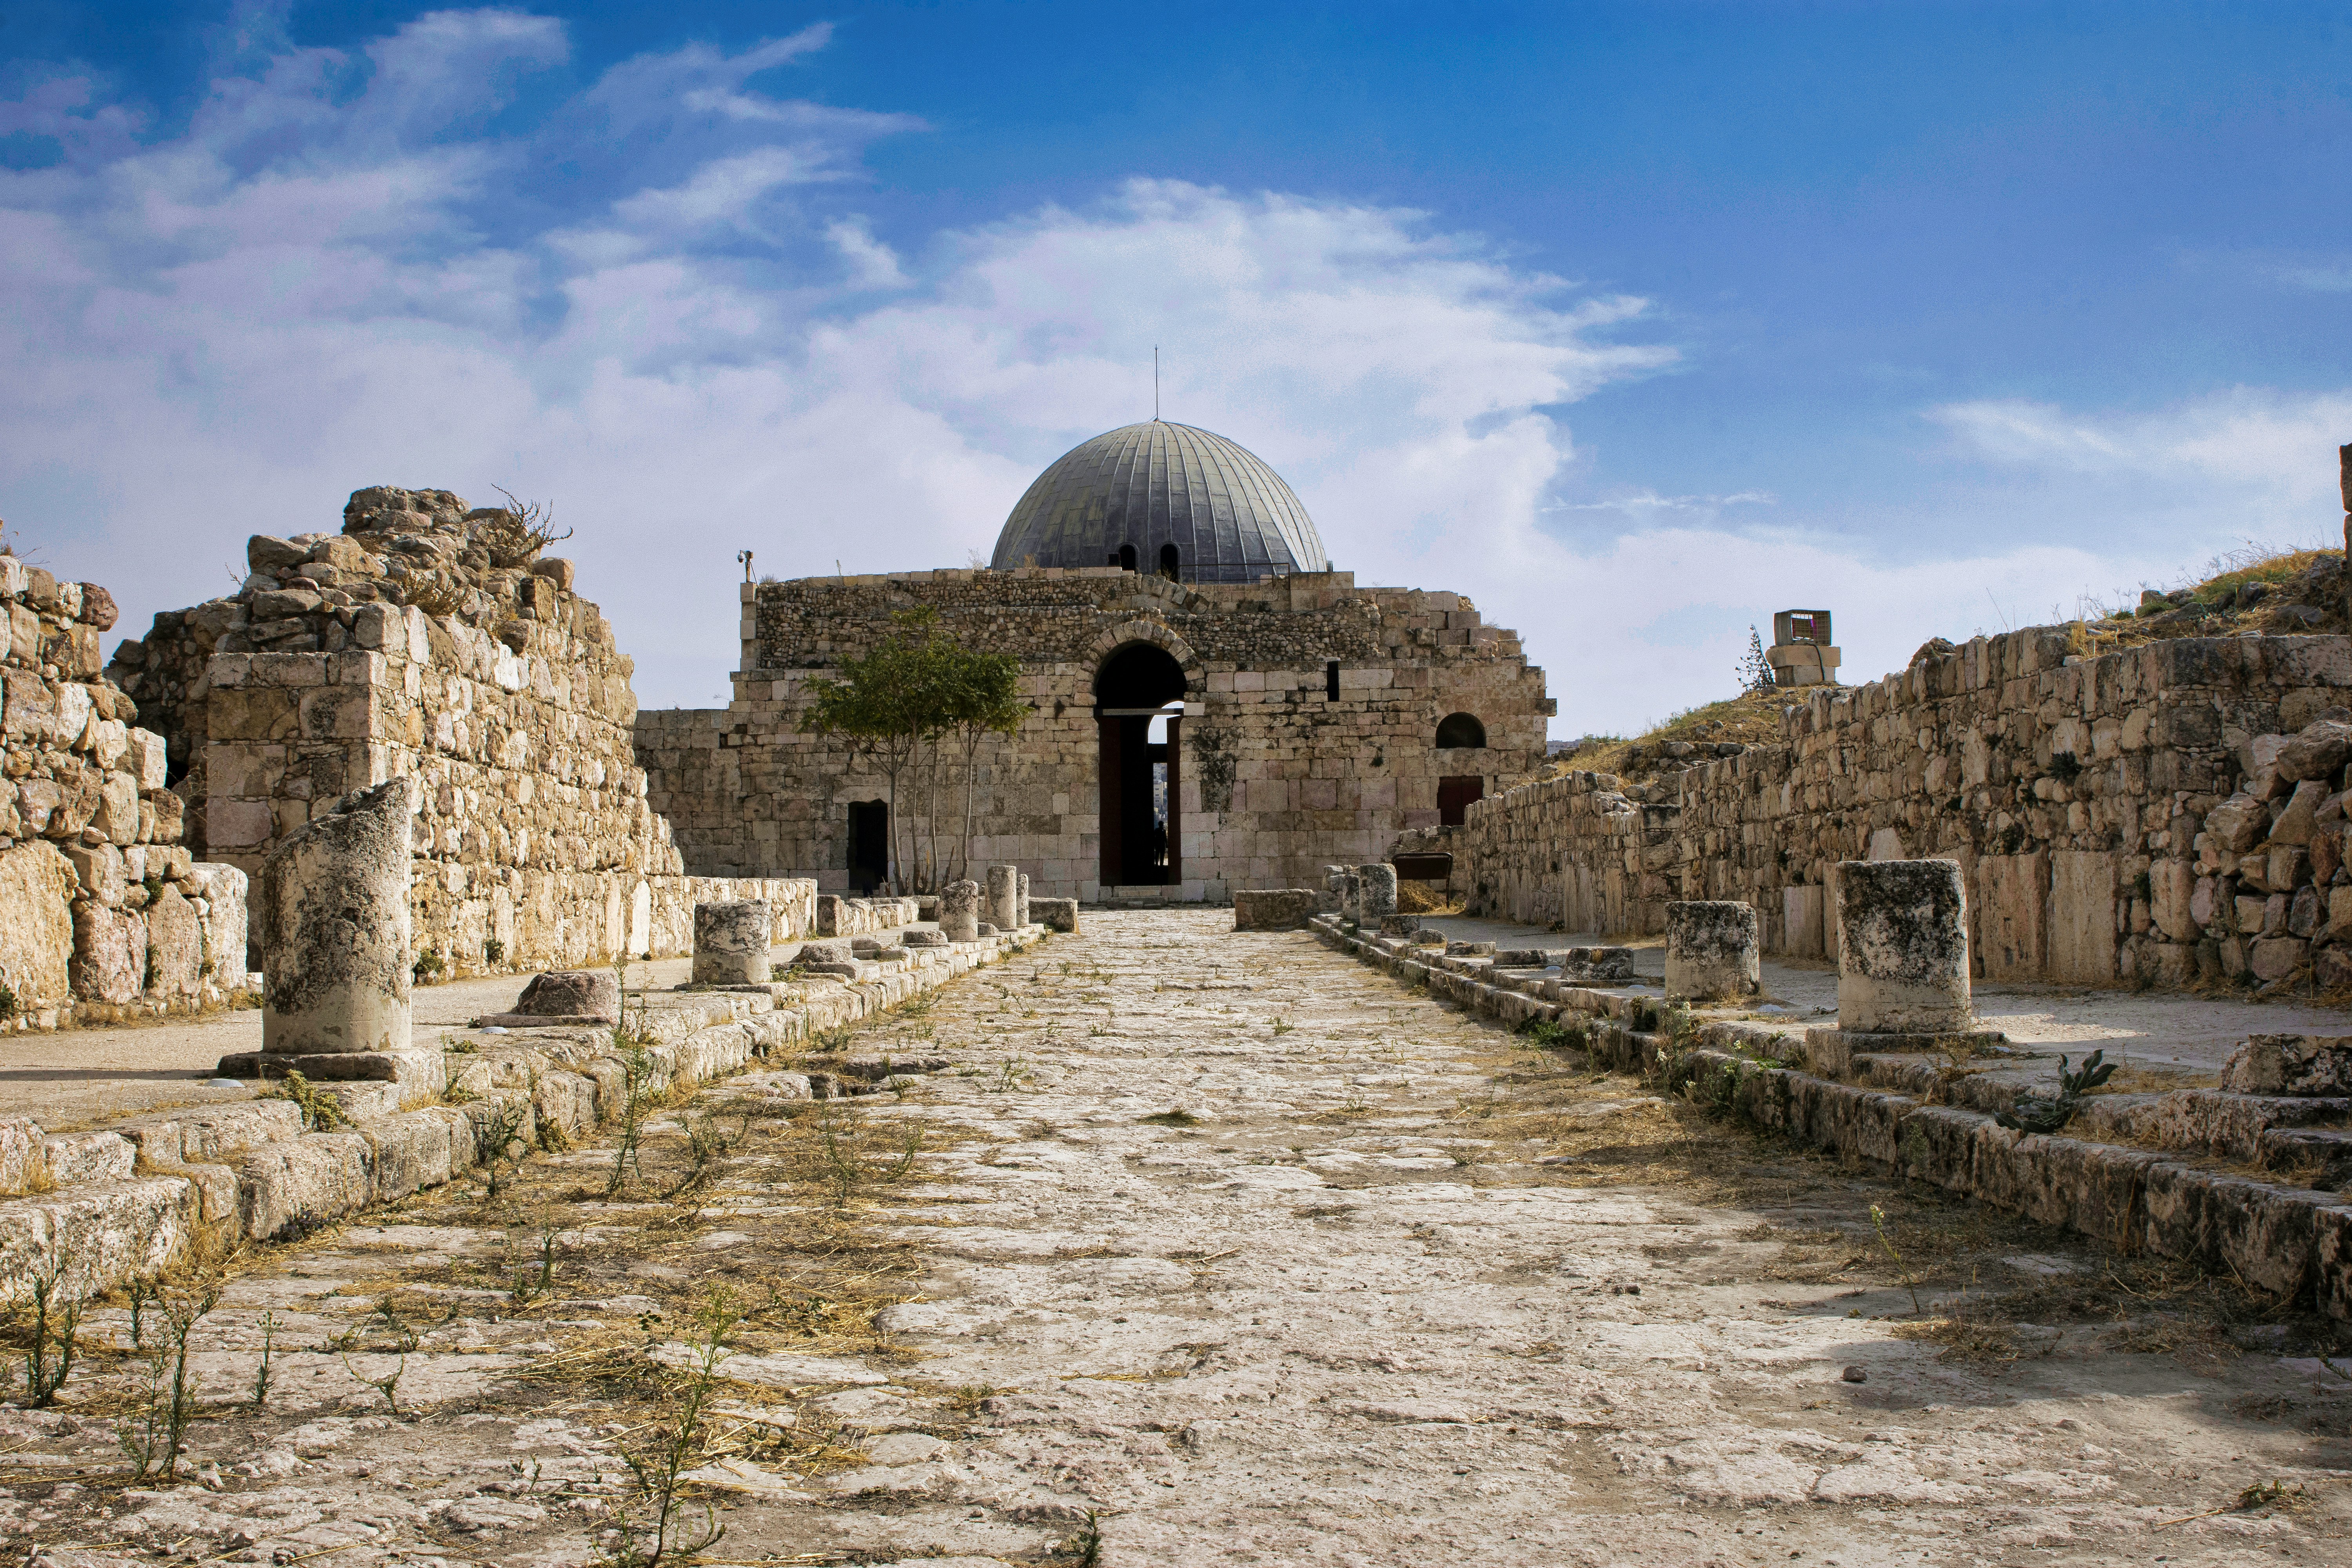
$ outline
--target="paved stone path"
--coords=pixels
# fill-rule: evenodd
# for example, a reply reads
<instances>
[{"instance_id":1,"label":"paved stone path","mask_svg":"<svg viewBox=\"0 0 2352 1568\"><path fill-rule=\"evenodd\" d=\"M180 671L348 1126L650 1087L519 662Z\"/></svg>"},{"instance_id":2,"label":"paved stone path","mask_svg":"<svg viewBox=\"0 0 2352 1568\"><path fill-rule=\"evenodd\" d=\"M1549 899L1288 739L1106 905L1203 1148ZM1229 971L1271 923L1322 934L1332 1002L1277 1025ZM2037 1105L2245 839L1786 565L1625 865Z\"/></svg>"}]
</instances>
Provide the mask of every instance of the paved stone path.
<instances>
[{"instance_id":1,"label":"paved stone path","mask_svg":"<svg viewBox=\"0 0 2352 1568\"><path fill-rule=\"evenodd\" d=\"M7 1531L67 1565L179 1558L234 1562L578 1563L648 1510L618 1455L656 1463L691 1398L698 1304L726 1289L728 1359L678 1463L727 1531L706 1561L1161 1564L2339 1563L2352 1552L2352 1366L2334 1331L2245 1294L1835 1166L1475 1024L1294 933L1232 934L1221 911L1106 914L854 1037L852 1056L945 1058L948 1067L855 1102L793 1100L782 1071L719 1084L648 1129L643 1168L609 1194L610 1145L541 1156L494 1203L475 1184L241 1263L193 1339L205 1403L192 1431L194 1485L123 1484L111 1419L137 1362L93 1353L56 1412L0 1412ZM248 1408L265 1309L279 1315L271 1405ZM697 1184L688 1132L740 1137ZM93 1340L127 1337L123 1313L93 1314Z\"/></svg>"}]
</instances>

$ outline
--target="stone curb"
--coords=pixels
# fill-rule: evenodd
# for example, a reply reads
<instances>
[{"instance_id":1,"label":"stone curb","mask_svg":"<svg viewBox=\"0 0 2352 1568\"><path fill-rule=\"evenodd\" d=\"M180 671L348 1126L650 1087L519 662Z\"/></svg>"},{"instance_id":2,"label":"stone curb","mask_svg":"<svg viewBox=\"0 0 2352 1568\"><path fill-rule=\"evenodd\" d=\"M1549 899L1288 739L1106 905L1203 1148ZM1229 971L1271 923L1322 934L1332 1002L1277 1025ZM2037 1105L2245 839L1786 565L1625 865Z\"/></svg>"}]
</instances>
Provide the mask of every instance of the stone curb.
<instances>
[{"instance_id":1,"label":"stone curb","mask_svg":"<svg viewBox=\"0 0 2352 1568\"><path fill-rule=\"evenodd\" d=\"M2252 1287L2311 1303L2335 1319L2352 1320L2352 1204L2342 1194L2282 1186L2200 1169L2161 1152L2002 1128L1990 1114L1824 1079L1774 1063L1773 1047L1791 1041L1801 1054L1801 1032L1722 1019L1703 1024L1697 1044L1678 1052L1660 1031L1664 1002L1555 984L1558 1002L1474 976L1393 939L1352 935L1332 916L1310 924L1318 940L1509 1027L1574 1013L1586 1016L1590 1054L1612 1065L1687 1085L1759 1126L2113 1244L2236 1274Z\"/></svg>"},{"instance_id":2,"label":"stone curb","mask_svg":"<svg viewBox=\"0 0 2352 1568\"><path fill-rule=\"evenodd\" d=\"M625 1066L609 1048L499 1045L450 1058L452 1079L480 1098L402 1109L403 1084L365 1082L342 1087L352 1128L305 1133L293 1101L264 1098L140 1117L103 1131L49 1141L61 1174L57 1190L0 1200L0 1304L26 1299L33 1279L53 1267L71 1295L96 1295L172 1263L200 1231L226 1227L241 1241L289 1240L371 1207L443 1184L479 1165L488 1128L518 1099L526 1108L517 1137L536 1142L542 1123L573 1136L612 1118L625 1092ZM728 1077L777 1048L891 1009L966 973L1024 951L1045 933L1036 928L919 953L912 963L875 966L876 977L826 987L797 1006L776 1007L763 996L737 993L700 994L650 1011L646 1020L656 1091L682 1076L698 1083Z\"/></svg>"}]
</instances>

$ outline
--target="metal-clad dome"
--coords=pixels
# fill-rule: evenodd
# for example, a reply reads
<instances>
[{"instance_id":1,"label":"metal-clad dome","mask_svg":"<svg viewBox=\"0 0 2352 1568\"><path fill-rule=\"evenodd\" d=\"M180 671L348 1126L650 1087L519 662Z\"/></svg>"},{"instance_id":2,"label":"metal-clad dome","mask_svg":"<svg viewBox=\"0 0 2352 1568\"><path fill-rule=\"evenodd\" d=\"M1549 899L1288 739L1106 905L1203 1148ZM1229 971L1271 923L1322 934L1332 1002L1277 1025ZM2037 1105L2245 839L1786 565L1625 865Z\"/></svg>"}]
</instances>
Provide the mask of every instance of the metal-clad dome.
<instances>
[{"instance_id":1,"label":"metal-clad dome","mask_svg":"<svg viewBox=\"0 0 2352 1568\"><path fill-rule=\"evenodd\" d=\"M1166 547L1174 546L1176 574L1184 581L1247 584L1280 573L1328 571L1328 559L1312 521L1290 488L1260 458L1221 435L1157 419L1116 429L1082 443L1045 469L1013 510L996 544L991 566L1001 571L1025 565L1075 567L1120 564L1122 547L1133 547L1132 565L1146 573L1161 571Z\"/></svg>"}]
</instances>

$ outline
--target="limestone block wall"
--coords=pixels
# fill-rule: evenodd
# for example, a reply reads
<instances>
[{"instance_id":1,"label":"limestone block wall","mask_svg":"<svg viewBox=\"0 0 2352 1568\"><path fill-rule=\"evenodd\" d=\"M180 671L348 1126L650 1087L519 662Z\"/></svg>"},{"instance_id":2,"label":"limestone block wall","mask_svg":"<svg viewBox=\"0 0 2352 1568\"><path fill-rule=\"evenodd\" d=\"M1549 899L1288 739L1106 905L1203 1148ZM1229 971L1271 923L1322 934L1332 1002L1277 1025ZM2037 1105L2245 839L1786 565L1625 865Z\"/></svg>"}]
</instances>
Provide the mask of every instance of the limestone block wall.
<instances>
[{"instance_id":1,"label":"limestone block wall","mask_svg":"<svg viewBox=\"0 0 2352 1568\"><path fill-rule=\"evenodd\" d=\"M2332 939L2337 903L2352 933L2352 879L2342 871L2341 810L2305 833L2284 816L2285 793L2261 780L2280 742L2319 719L2352 717L2352 641L2337 636L2172 639L2091 659L2073 654L2063 631L2037 628L1972 642L1864 687L1820 689L1783 711L1783 739L1644 786L1591 773L1529 784L1471 807L1463 827L1398 847L1453 850L1456 886L1473 911L1591 931L1658 932L1673 899L1739 899L1756 905L1768 952L1833 957L1830 870L1839 859L1945 856L1961 861L1969 890L1973 965L1980 977L2096 984L2184 984L2201 973L2284 980ZM2252 782L2260 799L2258 828L2232 826L2228 847L2204 832L2207 816ZM2279 834L2305 853L2271 863Z\"/></svg>"},{"instance_id":2,"label":"limestone block wall","mask_svg":"<svg viewBox=\"0 0 2352 1568\"><path fill-rule=\"evenodd\" d=\"M931 609L942 634L961 646L1016 655L1030 717L1016 734L982 742L970 811L976 835L965 854L963 770L956 755L938 780L901 781L900 820L938 821L950 876L992 863L1014 863L1032 875L1034 896L1100 897L1099 741L1093 685L1105 658L1133 642L1161 647L1181 666L1187 683L1180 737L1181 897L1223 901L1234 889L1301 885L1328 862L1378 859L1402 829L1438 822L1440 777L1475 775L1490 793L1536 769L1554 705L1511 631L1485 625L1468 602L1450 593L1356 587L1350 574L1297 574L1255 584L1189 584L1109 568L935 572L744 584L742 660L729 709L640 713L636 756L691 868L719 875L785 868L814 872L828 892L849 888L848 804L885 798L881 773L838 741L801 732L811 682L893 632L895 613ZM1486 746L1438 749L1438 721L1459 711L1481 720Z\"/></svg>"},{"instance_id":3,"label":"limestone block wall","mask_svg":"<svg viewBox=\"0 0 2352 1568\"><path fill-rule=\"evenodd\" d=\"M120 647L112 666L169 733L168 746L209 854L254 872L273 846L335 797L404 774L419 783L412 896L418 953L437 955L444 973L599 962L619 950L662 954L690 950L692 904L698 899L767 898L780 908L780 938L813 928L814 883L778 878L753 886L687 877L666 823L651 809L633 752L633 668L596 605L574 594L572 563L542 559L508 509L471 509L449 493L376 488L353 493L341 533L252 538L247 551L252 574L235 595L157 617L147 639Z\"/></svg>"},{"instance_id":4,"label":"limestone block wall","mask_svg":"<svg viewBox=\"0 0 2352 1568\"><path fill-rule=\"evenodd\" d=\"M561 710L532 691L534 670L499 658L459 627L437 655L431 637L388 652L215 654L207 670L209 826L223 858L256 868L272 846L336 795L399 775L419 781L411 896L417 953L438 954L444 973L603 963L618 951L660 956L691 951L693 903L764 898L779 910L779 941L814 930L815 883L810 879L709 879L683 876L664 825L645 804L638 769L606 770L592 750L572 752L550 742L562 732Z\"/></svg>"},{"instance_id":5,"label":"limestone block wall","mask_svg":"<svg viewBox=\"0 0 2352 1568\"><path fill-rule=\"evenodd\" d=\"M197 864L183 842L182 800L165 788L165 739L136 725L136 703L100 670L99 637L117 620L112 598L97 584L66 583L13 555L0 554L0 612L7 624L0 660L0 1028L19 1029L218 1005L242 985L245 976L242 879Z\"/></svg>"}]
</instances>

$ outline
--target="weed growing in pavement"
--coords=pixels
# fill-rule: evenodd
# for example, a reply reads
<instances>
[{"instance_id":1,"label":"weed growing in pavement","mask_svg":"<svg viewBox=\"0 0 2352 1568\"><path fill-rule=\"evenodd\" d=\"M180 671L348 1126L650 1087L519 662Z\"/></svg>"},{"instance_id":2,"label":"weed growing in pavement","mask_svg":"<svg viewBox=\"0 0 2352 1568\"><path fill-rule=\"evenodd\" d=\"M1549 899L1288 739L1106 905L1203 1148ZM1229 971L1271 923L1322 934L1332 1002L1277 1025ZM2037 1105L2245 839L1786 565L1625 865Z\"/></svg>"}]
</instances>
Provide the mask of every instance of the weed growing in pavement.
<instances>
[{"instance_id":1,"label":"weed growing in pavement","mask_svg":"<svg viewBox=\"0 0 2352 1568\"><path fill-rule=\"evenodd\" d=\"M135 1479L153 1475L172 1479L184 1448L186 1430L195 1413L195 1397L188 1374L188 1341L194 1327L217 1305L222 1282L217 1277L205 1277L189 1289L162 1293L163 1337L146 1358L144 1384L134 1409L116 1421L117 1444L132 1462ZM266 1393L267 1348L263 1373L257 1386L257 1407Z\"/></svg>"},{"instance_id":2,"label":"weed growing in pavement","mask_svg":"<svg viewBox=\"0 0 2352 1568\"><path fill-rule=\"evenodd\" d=\"M996 1092L1003 1093L1009 1092L1020 1087L1030 1076L1024 1058L1013 1055L1001 1063L995 1081L988 1087Z\"/></svg>"},{"instance_id":3,"label":"weed growing in pavement","mask_svg":"<svg viewBox=\"0 0 2352 1568\"><path fill-rule=\"evenodd\" d=\"M124 1282L122 1289L129 1309L131 1348L135 1351L143 1349L143 1321L145 1313L158 1300L156 1282L152 1276L138 1273Z\"/></svg>"},{"instance_id":4,"label":"weed growing in pavement","mask_svg":"<svg viewBox=\"0 0 2352 1568\"><path fill-rule=\"evenodd\" d=\"M652 1083L658 1068L656 1061L641 1042L630 1041L622 1047L621 1058L624 1068L624 1095L616 1127L614 1166L605 1190L607 1197L617 1192L628 1173L642 1174L639 1154L644 1121L650 1108Z\"/></svg>"},{"instance_id":5,"label":"weed growing in pavement","mask_svg":"<svg viewBox=\"0 0 2352 1568\"><path fill-rule=\"evenodd\" d=\"M1098 1510L1087 1510L1082 1528L1062 1542L1058 1550L1060 1556L1074 1568L1100 1568L1102 1542Z\"/></svg>"},{"instance_id":6,"label":"weed growing in pavement","mask_svg":"<svg viewBox=\"0 0 2352 1568\"><path fill-rule=\"evenodd\" d=\"M360 1331L352 1331L338 1342L338 1352L348 1372L357 1380L376 1389L383 1396L392 1415L403 1415L397 1402L397 1385L404 1373L406 1355L417 1350L419 1340L414 1330L398 1315L389 1296L380 1300L373 1316L382 1318L391 1333L395 1363L388 1375L371 1378L353 1366L349 1358L350 1342L357 1338Z\"/></svg>"},{"instance_id":7,"label":"weed growing in pavement","mask_svg":"<svg viewBox=\"0 0 2352 1568\"><path fill-rule=\"evenodd\" d=\"M1276 1016L1272 1021L1272 1033L1277 1037L1293 1032L1296 1026L1280 1016Z\"/></svg>"},{"instance_id":8,"label":"weed growing in pavement","mask_svg":"<svg viewBox=\"0 0 2352 1568\"><path fill-rule=\"evenodd\" d=\"M483 1157L488 1198L494 1201L499 1196L501 1166L517 1167L529 1147L521 1133L530 1118L532 1109L528 1101L501 1099L489 1101L490 1110L476 1121L477 1135Z\"/></svg>"},{"instance_id":9,"label":"weed growing in pavement","mask_svg":"<svg viewBox=\"0 0 2352 1568\"><path fill-rule=\"evenodd\" d=\"M961 1415L969 1416L981 1413L988 1400L1003 1391L992 1384L971 1384L959 1386L948 1397L946 1402L950 1409Z\"/></svg>"},{"instance_id":10,"label":"weed growing in pavement","mask_svg":"<svg viewBox=\"0 0 2352 1568\"><path fill-rule=\"evenodd\" d=\"M714 1289L697 1314L698 1331L692 1361L674 1390L671 1407L639 1449L622 1453L635 1480L638 1500L650 1517L636 1517L626 1504L618 1510L614 1532L598 1556L614 1568L647 1568L705 1551L723 1537L726 1526L716 1519L715 1507L706 1500L700 1524L689 1529L682 1525L680 1489L683 1476L699 1458L704 1416L715 1386L728 1336L740 1318L729 1293Z\"/></svg>"},{"instance_id":11,"label":"weed growing in pavement","mask_svg":"<svg viewBox=\"0 0 2352 1568\"><path fill-rule=\"evenodd\" d=\"M690 1167L673 1195L702 1186L716 1177L725 1156L740 1142L741 1134L732 1141L725 1134L715 1115L688 1113L682 1119L687 1139ZM751 1118L744 1117L743 1133L747 1135Z\"/></svg>"},{"instance_id":12,"label":"weed growing in pavement","mask_svg":"<svg viewBox=\"0 0 2352 1568\"><path fill-rule=\"evenodd\" d=\"M1915 1278L1907 1265L1894 1246L1888 1234L1883 1211L1879 1205L1874 1204L1869 1210L1881 1246L1894 1262L1913 1301L1915 1316L1924 1316Z\"/></svg>"},{"instance_id":13,"label":"weed growing in pavement","mask_svg":"<svg viewBox=\"0 0 2352 1568\"><path fill-rule=\"evenodd\" d=\"M542 1217L537 1252L536 1274L527 1271L518 1275L510 1292L513 1302L519 1307L551 1295L556 1272L557 1230L551 1221Z\"/></svg>"},{"instance_id":14,"label":"weed growing in pavement","mask_svg":"<svg viewBox=\"0 0 2352 1568\"><path fill-rule=\"evenodd\" d=\"M267 1407L275 1335L281 1322L273 1310L266 1310L257 1321L262 1334L262 1344L255 1379L253 1403L256 1412Z\"/></svg>"},{"instance_id":15,"label":"weed growing in pavement","mask_svg":"<svg viewBox=\"0 0 2352 1568\"><path fill-rule=\"evenodd\" d=\"M78 1332L85 1303L64 1284L62 1258L54 1258L29 1280L30 1305L18 1310L18 1332L22 1339L26 1388L26 1405L36 1409L53 1405L58 1393L70 1373L78 1346Z\"/></svg>"},{"instance_id":16,"label":"weed growing in pavement","mask_svg":"<svg viewBox=\"0 0 2352 1568\"><path fill-rule=\"evenodd\" d=\"M1144 1124L1187 1128L1200 1125L1200 1118L1181 1108L1175 1108L1166 1111L1144 1116L1138 1119L1139 1122Z\"/></svg>"}]
</instances>

